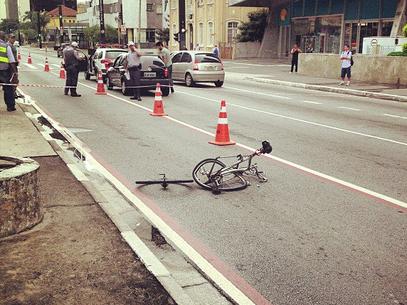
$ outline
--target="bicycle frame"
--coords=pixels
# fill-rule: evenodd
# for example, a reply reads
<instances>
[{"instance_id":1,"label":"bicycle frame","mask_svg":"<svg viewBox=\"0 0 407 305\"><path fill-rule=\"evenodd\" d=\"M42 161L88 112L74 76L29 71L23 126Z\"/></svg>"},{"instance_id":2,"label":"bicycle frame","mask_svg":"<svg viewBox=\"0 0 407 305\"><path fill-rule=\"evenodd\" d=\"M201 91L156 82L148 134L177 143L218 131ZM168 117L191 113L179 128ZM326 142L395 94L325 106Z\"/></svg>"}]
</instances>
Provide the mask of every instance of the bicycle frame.
<instances>
[{"instance_id":1,"label":"bicycle frame","mask_svg":"<svg viewBox=\"0 0 407 305\"><path fill-rule=\"evenodd\" d=\"M223 175L233 173L241 175L245 172L250 170L252 167L252 158L260 153L257 150L256 152L250 155L242 155L232 156L238 158L238 161L237 161L231 165L221 169L216 173L213 175ZM248 162L246 167L240 167L238 166L245 162ZM216 160L218 160L224 158L232 158L230 157L217 157ZM213 169L212 167L211 172Z\"/></svg>"}]
</instances>

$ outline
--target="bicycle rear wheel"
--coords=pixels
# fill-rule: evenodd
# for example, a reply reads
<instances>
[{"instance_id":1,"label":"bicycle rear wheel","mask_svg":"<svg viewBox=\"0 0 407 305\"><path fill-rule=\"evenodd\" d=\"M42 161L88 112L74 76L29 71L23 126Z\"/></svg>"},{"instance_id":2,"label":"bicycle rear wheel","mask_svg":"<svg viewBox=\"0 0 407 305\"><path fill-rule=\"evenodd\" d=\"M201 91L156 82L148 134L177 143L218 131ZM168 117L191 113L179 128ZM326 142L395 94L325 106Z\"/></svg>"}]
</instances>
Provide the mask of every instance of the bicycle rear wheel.
<instances>
[{"instance_id":1,"label":"bicycle rear wheel","mask_svg":"<svg viewBox=\"0 0 407 305\"><path fill-rule=\"evenodd\" d=\"M239 190L243 189L247 187L247 182L241 175L234 173L221 173L221 170L227 166L224 163L216 159L205 159L196 165L193 171L193 178L196 183L202 187L208 190L217 191L228 191Z\"/></svg>"}]
</instances>

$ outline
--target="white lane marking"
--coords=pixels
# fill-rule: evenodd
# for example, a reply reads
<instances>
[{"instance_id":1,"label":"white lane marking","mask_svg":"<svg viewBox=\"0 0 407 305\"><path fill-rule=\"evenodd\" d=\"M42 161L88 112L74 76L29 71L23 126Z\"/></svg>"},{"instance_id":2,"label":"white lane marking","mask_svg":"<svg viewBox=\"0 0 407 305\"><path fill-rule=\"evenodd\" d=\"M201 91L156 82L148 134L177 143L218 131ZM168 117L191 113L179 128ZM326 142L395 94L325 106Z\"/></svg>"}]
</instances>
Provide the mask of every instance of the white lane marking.
<instances>
[{"instance_id":1,"label":"white lane marking","mask_svg":"<svg viewBox=\"0 0 407 305\"><path fill-rule=\"evenodd\" d=\"M385 201L399 206L407 209L407 203L397 199L388 196L351 183L317 171L284 159L277 157L273 155L264 155L264 156L279 162L285 164L303 171L325 179L330 181L352 189ZM169 116L163 117L179 124L200 132L212 136L216 136L212 133L204 130L200 128L184 122ZM152 110L146 107L141 106L137 104L132 103L127 100L108 93L108 95L112 97L125 102L128 104L151 112ZM255 149L240 143L236 143L237 146L241 147L250 151L255 151ZM95 88L89 86L82 83L80 84L91 89L95 90ZM407 145L407 143L403 143L403 145ZM178 89L177 92L181 92Z\"/></svg>"},{"instance_id":2,"label":"white lane marking","mask_svg":"<svg viewBox=\"0 0 407 305\"><path fill-rule=\"evenodd\" d=\"M397 115L387 114L386 113L382 115L395 118L399 118L407 120L407 117L399 116Z\"/></svg>"},{"instance_id":3,"label":"white lane marking","mask_svg":"<svg viewBox=\"0 0 407 305\"><path fill-rule=\"evenodd\" d=\"M86 177L82 171L80 171L78 167L74 164L67 164L67 166L70 170L73 175L75 176L78 181L89 181L88 177Z\"/></svg>"},{"instance_id":4,"label":"white lane marking","mask_svg":"<svg viewBox=\"0 0 407 305\"><path fill-rule=\"evenodd\" d=\"M49 64L58 68L62 67L60 66L62 65L55 64Z\"/></svg>"},{"instance_id":5,"label":"white lane marking","mask_svg":"<svg viewBox=\"0 0 407 305\"><path fill-rule=\"evenodd\" d=\"M42 67L45 67L45 64L36 64Z\"/></svg>"},{"instance_id":6,"label":"white lane marking","mask_svg":"<svg viewBox=\"0 0 407 305\"><path fill-rule=\"evenodd\" d=\"M336 108L343 109L354 111L360 111L360 109L348 107L341 106Z\"/></svg>"},{"instance_id":7,"label":"white lane marking","mask_svg":"<svg viewBox=\"0 0 407 305\"><path fill-rule=\"evenodd\" d=\"M315 104L319 105L323 103L312 101L308 101L304 100L303 103Z\"/></svg>"},{"instance_id":8,"label":"white lane marking","mask_svg":"<svg viewBox=\"0 0 407 305\"><path fill-rule=\"evenodd\" d=\"M240 65L254 66L269 67L290 67L290 65L288 64L257 64L243 63L237 62L225 61L224 63L225 65L229 64Z\"/></svg>"},{"instance_id":9,"label":"white lane marking","mask_svg":"<svg viewBox=\"0 0 407 305\"><path fill-rule=\"evenodd\" d=\"M25 63L23 63L23 64L32 69L37 70L38 68L31 64Z\"/></svg>"},{"instance_id":10,"label":"white lane marking","mask_svg":"<svg viewBox=\"0 0 407 305\"><path fill-rule=\"evenodd\" d=\"M237 88L233 87L225 86L222 88L228 89L240 91L254 94L273 97L284 99L292 99L292 98L284 96L271 94L267 93L257 92L244 89Z\"/></svg>"},{"instance_id":11,"label":"white lane marking","mask_svg":"<svg viewBox=\"0 0 407 305\"><path fill-rule=\"evenodd\" d=\"M251 111L265 114L273 116L287 119L303 123L326 128L331 129L337 131L348 133L361 136L392 143L407 146L407 143L399 141L381 137L363 133L332 126L314 122L296 118L279 114L248 107L237 104L232 103L228 103L228 105L244 109ZM177 92L183 94L214 102L219 103L220 100L216 100L196 95L177 90Z\"/></svg>"}]
</instances>

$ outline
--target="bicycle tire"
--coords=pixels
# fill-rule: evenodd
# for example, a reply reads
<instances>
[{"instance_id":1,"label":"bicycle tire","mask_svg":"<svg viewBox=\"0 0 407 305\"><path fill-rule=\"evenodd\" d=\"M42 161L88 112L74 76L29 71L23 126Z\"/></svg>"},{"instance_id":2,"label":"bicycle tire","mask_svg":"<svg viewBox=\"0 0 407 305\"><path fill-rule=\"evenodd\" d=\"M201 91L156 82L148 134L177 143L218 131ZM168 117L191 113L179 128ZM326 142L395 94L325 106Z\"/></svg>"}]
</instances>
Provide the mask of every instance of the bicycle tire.
<instances>
[{"instance_id":1,"label":"bicycle tire","mask_svg":"<svg viewBox=\"0 0 407 305\"><path fill-rule=\"evenodd\" d=\"M162 181L155 181L151 180L153 181L135 181L135 184L143 184L147 185L156 184L161 184L164 182Z\"/></svg>"},{"instance_id":2,"label":"bicycle tire","mask_svg":"<svg viewBox=\"0 0 407 305\"><path fill-rule=\"evenodd\" d=\"M148 185L155 184L162 184L165 182L162 180L151 180L149 181L135 181L136 184L144 184ZM193 180L166 180L165 183L170 184L179 184L188 183L192 183L195 181Z\"/></svg>"},{"instance_id":3,"label":"bicycle tire","mask_svg":"<svg viewBox=\"0 0 407 305\"><path fill-rule=\"evenodd\" d=\"M195 167L193 171L193 178L196 183L205 189L214 191L230 191L241 190L247 187L248 185L247 181L240 175L236 173L228 173L220 175L215 179L218 179L218 185L216 185L210 181L209 177L210 175L214 176L214 175L227 166L224 163L216 159L205 159L198 163Z\"/></svg>"}]
</instances>

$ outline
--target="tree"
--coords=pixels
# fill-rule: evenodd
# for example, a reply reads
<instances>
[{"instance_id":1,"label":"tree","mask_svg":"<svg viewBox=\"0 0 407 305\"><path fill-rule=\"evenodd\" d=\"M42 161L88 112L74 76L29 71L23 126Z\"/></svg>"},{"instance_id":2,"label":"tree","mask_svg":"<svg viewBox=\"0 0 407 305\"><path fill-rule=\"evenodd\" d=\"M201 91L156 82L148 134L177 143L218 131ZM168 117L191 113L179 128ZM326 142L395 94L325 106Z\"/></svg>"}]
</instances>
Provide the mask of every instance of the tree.
<instances>
[{"instance_id":1,"label":"tree","mask_svg":"<svg viewBox=\"0 0 407 305\"><path fill-rule=\"evenodd\" d=\"M34 11L27 11L23 17L23 21L24 21L28 24L30 29L34 29L36 30L38 26L38 12ZM39 18L40 24L40 30L42 34L45 34L45 29L46 25L50 22L50 16L48 12L44 11L40 12L40 20Z\"/></svg>"},{"instance_id":2,"label":"tree","mask_svg":"<svg viewBox=\"0 0 407 305\"><path fill-rule=\"evenodd\" d=\"M0 23L0 31L2 31L6 33L11 33L16 32L19 28L19 23L17 20L9 19L2 19Z\"/></svg>"},{"instance_id":3,"label":"tree","mask_svg":"<svg viewBox=\"0 0 407 305\"><path fill-rule=\"evenodd\" d=\"M93 45L94 45L99 41L100 35L100 27L97 25L90 27L84 29L85 39L89 42ZM117 43L118 41L118 34L117 29L111 26L107 25L105 27L105 39L106 43Z\"/></svg>"},{"instance_id":4,"label":"tree","mask_svg":"<svg viewBox=\"0 0 407 305\"><path fill-rule=\"evenodd\" d=\"M239 28L240 33L236 37L239 42L257 41L261 42L262 40L267 23L268 10L264 9L259 11L252 12L248 14L249 21L241 24Z\"/></svg>"}]
</instances>

